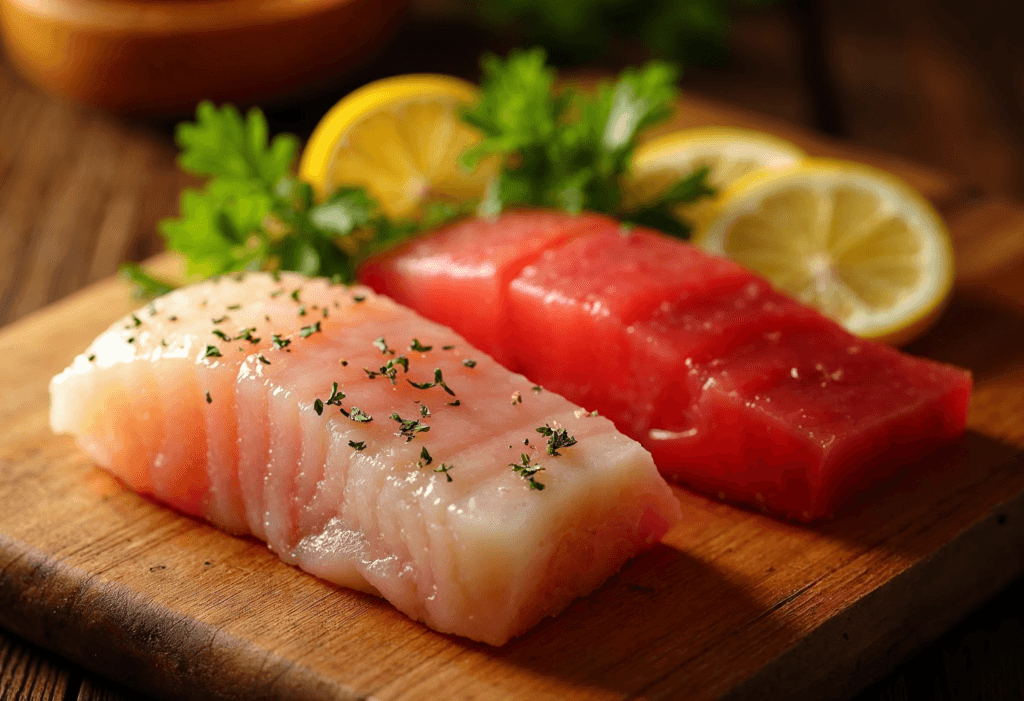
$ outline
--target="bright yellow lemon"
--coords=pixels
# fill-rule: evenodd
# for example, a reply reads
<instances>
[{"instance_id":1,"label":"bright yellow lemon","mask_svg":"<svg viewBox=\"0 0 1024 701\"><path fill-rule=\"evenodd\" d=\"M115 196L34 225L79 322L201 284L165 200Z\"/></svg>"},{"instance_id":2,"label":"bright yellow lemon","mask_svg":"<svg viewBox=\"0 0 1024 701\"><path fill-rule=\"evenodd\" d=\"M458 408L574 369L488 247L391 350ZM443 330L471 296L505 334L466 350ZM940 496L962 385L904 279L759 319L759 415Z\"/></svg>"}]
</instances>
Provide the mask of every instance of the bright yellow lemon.
<instances>
[{"instance_id":1,"label":"bright yellow lemon","mask_svg":"<svg viewBox=\"0 0 1024 701\"><path fill-rule=\"evenodd\" d=\"M633 159L631 175L624 185L626 205L630 207L657 196L698 167L708 166L710 170L708 180L719 192L741 177L755 171L788 168L799 162L804 156L804 152L796 146L777 137L758 131L728 127L704 127L677 131L647 142L638 147ZM712 217L716 200L710 199L679 207L678 214L700 228Z\"/></svg>"},{"instance_id":2,"label":"bright yellow lemon","mask_svg":"<svg viewBox=\"0 0 1024 701\"><path fill-rule=\"evenodd\" d=\"M300 159L299 174L322 196L340 186L362 186L377 199L386 214L394 218L418 218L427 201L461 203L481 196L495 168L495 161L486 161L473 171L466 170L459 163L459 154L480 140L478 133L460 120L459 109L478 100L477 86L454 77L438 75L404 75L373 82L351 93L336 104L317 125Z\"/></svg>"},{"instance_id":3,"label":"bright yellow lemon","mask_svg":"<svg viewBox=\"0 0 1024 701\"><path fill-rule=\"evenodd\" d=\"M905 183L882 171L855 163L809 158L797 166L782 171L753 173L736 181L721 194L714 217L694 241L702 248L734 259L771 281L775 286L843 324L852 333L899 345L910 340L935 319L952 289L954 270L952 247L947 229L931 205Z\"/></svg>"}]
</instances>

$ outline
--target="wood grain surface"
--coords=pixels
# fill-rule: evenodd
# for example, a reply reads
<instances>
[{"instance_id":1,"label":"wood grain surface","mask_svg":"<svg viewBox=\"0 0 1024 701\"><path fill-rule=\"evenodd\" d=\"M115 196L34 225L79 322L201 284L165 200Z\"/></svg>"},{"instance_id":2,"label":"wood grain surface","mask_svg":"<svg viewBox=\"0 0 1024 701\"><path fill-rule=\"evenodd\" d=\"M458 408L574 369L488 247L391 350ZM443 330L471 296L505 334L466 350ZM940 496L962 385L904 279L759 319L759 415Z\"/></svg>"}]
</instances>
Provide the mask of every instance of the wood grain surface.
<instances>
[{"instance_id":1,"label":"wood grain surface","mask_svg":"<svg viewBox=\"0 0 1024 701\"><path fill-rule=\"evenodd\" d=\"M106 325L134 305L121 281L104 281L0 331L0 354L20 371L0 377L0 502L9 505L0 515L0 625L119 681L166 698L670 698L849 697L1024 572L1024 311L1024 211L1013 202L984 198L933 171L834 142L712 103L691 99L682 105L677 124L736 124L771 129L819 155L852 156L899 173L936 203L953 229L959 264L958 286L946 315L911 350L972 369L977 380L968 435L956 449L930 456L887 486L850 504L832 522L813 528L791 525L677 490L687 518L656 550L633 561L595 593L500 650L431 632L371 597L333 587L279 562L261 543L231 537L127 491L47 428L47 380Z\"/></svg>"}]
</instances>

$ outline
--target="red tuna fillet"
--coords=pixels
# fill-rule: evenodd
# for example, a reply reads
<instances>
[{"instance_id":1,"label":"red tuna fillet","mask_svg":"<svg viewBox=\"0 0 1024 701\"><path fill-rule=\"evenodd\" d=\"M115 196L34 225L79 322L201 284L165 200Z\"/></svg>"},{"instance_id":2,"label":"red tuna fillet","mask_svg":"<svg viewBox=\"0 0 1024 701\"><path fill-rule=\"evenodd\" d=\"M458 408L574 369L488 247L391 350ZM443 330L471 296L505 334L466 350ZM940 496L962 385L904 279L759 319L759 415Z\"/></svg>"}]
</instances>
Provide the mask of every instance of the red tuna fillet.
<instances>
[{"instance_id":1,"label":"red tuna fillet","mask_svg":"<svg viewBox=\"0 0 1024 701\"><path fill-rule=\"evenodd\" d=\"M51 383L51 425L56 432L71 432L85 452L132 487L235 533L250 533L266 541L281 558L329 581L383 596L402 611L436 629L499 645L596 587L630 558L660 538L680 517L679 505L643 447L617 432L609 420L589 415L553 392L534 392L527 378L509 372L451 331L361 287L349 288L293 275L250 274L241 279L223 278L173 292L113 325ZM536 429L558 431L547 438Z\"/></svg>"},{"instance_id":2,"label":"red tuna fillet","mask_svg":"<svg viewBox=\"0 0 1024 701\"><path fill-rule=\"evenodd\" d=\"M461 222L364 263L361 280L422 312L440 317L471 341L530 379L612 419L618 428L650 449L660 470L691 487L807 522L830 514L844 498L891 473L898 466L964 433L971 385L968 371L903 354L883 344L858 339L827 318L773 290L767 282L739 266L648 229L627 230L611 219L592 215L578 217L520 210L490 222ZM477 261L499 241L505 255L486 281L468 280L458 272L463 260ZM520 236L530 243L515 257L509 239ZM474 294L474 284L486 288L486 294Z\"/></svg>"}]
</instances>

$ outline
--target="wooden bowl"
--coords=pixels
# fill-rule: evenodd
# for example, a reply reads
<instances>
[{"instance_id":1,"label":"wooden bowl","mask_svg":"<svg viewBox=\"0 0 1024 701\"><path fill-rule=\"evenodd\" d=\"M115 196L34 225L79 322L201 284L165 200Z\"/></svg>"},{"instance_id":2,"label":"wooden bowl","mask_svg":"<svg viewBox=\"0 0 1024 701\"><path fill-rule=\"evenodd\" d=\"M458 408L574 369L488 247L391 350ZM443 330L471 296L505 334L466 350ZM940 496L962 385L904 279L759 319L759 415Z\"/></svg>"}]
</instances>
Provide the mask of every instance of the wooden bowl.
<instances>
[{"instance_id":1,"label":"wooden bowl","mask_svg":"<svg viewBox=\"0 0 1024 701\"><path fill-rule=\"evenodd\" d=\"M30 79L51 93L122 113L175 115L192 112L201 99L240 104L263 103L328 85L370 56L395 31L410 0L0 0L0 29L12 62Z\"/></svg>"}]
</instances>

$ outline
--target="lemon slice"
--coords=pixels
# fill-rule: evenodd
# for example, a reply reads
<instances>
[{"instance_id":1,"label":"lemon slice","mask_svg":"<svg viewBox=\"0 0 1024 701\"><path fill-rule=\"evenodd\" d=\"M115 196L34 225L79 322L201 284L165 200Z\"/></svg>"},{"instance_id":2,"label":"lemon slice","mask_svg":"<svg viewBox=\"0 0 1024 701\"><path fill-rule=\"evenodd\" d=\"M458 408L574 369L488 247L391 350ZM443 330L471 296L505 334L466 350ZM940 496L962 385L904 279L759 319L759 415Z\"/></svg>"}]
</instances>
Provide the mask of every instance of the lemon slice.
<instances>
[{"instance_id":1,"label":"lemon slice","mask_svg":"<svg viewBox=\"0 0 1024 701\"><path fill-rule=\"evenodd\" d=\"M950 237L940 217L922 197L903 182L882 171L849 162L809 159L786 171L753 173L737 181L721 195L716 216L694 242L710 252L728 256L771 281L776 287L844 325L852 333L898 345L909 341L935 320L952 288L954 263Z\"/></svg>"},{"instance_id":2,"label":"lemon slice","mask_svg":"<svg viewBox=\"0 0 1024 701\"><path fill-rule=\"evenodd\" d=\"M740 177L759 170L776 170L791 167L804 158L804 152L793 144L763 132L729 127L708 127L677 131L642 144L634 154L631 176L624 185L626 206L631 207L660 195L681 178L702 166L710 166L709 183L720 192ZM691 205L682 205L677 212L701 228L714 214L714 200L706 199Z\"/></svg>"},{"instance_id":3,"label":"lemon slice","mask_svg":"<svg viewBox=\"0 0 1024 701\"><path fill-rule=\"evenodd\" d=\"M299 176L311 184L321 198L341 185L362 186L378 200L386 214L394 218L419 217L427 201L458 203L481 196L495 167L494 161L486 161L470 173L459 164L458 157L465 149L479 141L479 134L461 121L458 109L477 100L480 93L474 84L449 76L424 74L398 76L373 82L353 92L338 102L317 125L303 153L299 167Z\"/></svg>"}]
</instances>

